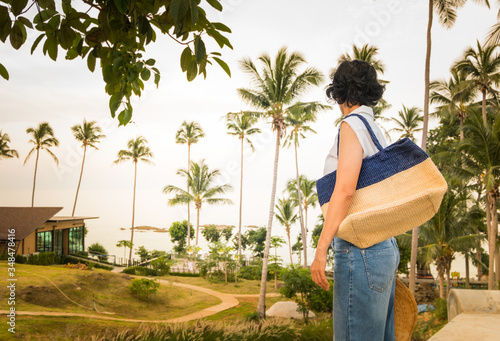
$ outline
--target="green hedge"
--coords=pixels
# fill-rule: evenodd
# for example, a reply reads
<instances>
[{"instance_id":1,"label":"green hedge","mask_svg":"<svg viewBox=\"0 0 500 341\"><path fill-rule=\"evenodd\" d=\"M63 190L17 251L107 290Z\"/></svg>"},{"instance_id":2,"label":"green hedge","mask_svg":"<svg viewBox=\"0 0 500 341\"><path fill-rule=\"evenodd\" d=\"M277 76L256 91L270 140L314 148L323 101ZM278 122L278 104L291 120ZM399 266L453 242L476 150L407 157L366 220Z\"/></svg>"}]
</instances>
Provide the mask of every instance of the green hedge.
<instances>
[{"instance_id":1,"label":"green hedge","mask_svg":"<svg viewBox=\"0 0 500 341\"><path fill-rule=\"evenodd\" d=\"M128 267L121 272L132 275L145 276L158 276L158 271L154 269L144 267L140 266L134 266L132 267Z\"/></svg>"},{"instance_id":2,"label":"green hedge","mask_svg":"<svg viewBox=\"0 0 500 341\"><path fill-rule=\"evenodd\" d=\"M187 277L202 277L200 273L193 273L175 272L171 272L168 274L172 276Z\"/></svg>"}]
</instances>

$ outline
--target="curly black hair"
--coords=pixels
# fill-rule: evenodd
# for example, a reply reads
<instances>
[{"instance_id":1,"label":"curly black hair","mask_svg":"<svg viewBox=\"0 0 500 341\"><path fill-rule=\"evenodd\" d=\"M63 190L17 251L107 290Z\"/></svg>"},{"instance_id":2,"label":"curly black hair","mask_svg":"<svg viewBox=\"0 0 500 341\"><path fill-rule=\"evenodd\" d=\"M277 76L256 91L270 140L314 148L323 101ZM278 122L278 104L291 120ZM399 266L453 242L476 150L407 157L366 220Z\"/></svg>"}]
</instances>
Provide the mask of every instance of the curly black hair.
<instances>
[{"instance_id":1,"label":"curly black hair","mask_svg":"<svg viewBox=\"0 0 500 341\"><path fill-rule=\"evenodd\" d=\"M377 81L377 74L373 66L366 62L359 60L353 60L351 61L345 61L341 63L331 77L331 83L327 86L326 93L327 97L339 104L347 103L348 106L359 105L375 106L382 97L385 87Z\"/></svg>"}]
</instances>

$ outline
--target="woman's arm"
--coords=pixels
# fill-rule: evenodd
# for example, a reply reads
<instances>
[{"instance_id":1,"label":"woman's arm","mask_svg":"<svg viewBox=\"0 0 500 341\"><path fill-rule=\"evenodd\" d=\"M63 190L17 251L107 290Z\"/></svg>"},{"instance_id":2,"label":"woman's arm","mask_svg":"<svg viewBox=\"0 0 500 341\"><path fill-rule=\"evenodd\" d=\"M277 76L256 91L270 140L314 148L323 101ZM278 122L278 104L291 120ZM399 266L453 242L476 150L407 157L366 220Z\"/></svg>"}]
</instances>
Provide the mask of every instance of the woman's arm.
<instances>
[{"instance_id":1,"label":"woman's arm","mask_svg":"<svg viewBox=\"0 0 500 341\"><path fill-rule=\"evenodd\" d=\"M311 273L313 281L325 290L329 290L329 283L326 279L325 272L328 248L332 241L341 223L345 217L350 204L355 192L363 157L363 149L354 131L348 124L342 123L340 131L339 153L336 182L334 190L330 200L322 232L318 242L314 261L311 266Z\"/></svg>"}]
</instances>

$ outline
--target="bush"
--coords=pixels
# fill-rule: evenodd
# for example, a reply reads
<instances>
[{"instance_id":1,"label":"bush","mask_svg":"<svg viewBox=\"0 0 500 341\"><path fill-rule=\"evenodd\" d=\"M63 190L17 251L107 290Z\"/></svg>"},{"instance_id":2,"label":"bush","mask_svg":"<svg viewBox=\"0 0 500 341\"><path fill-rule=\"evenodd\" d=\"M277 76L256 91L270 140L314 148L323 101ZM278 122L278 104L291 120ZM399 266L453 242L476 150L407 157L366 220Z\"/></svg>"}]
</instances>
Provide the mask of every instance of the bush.
<instances>
[{"instance_id":1,"label":"bush","mask_svg":"<svg viewBox=\"0 0 500 341\"><path fill-rule=\"evenodd\" d=\"M43 253L33 254L29 255L26 260L26 263L34 265L52 265L58 263L58 260L54 252L41 252Z\"/></svg>"},{"instance_id":2,"label":"bush","mask_svg":"<svg viewBox=\"0 0 500 341\"><path fill-rule=\"evenodd\" d=\"M248 266L243 266L240 270L238 274L238 278L240 278L250 280L261 280L262 270L262 266L256 265L250 265Z\"/></svg>"},{"instance_id":3,"label":"bush","mask_svg":"<svg viewBox=\"0 0 500 341\"><path fill-rule=\"evenodd\" d=\"M98 259L101 261L107 261L107 255L109 254L107 250L100 244L96 242L96 243L91 244L88 248L89 253L97 255Z\"/></svg>"},{"instance_id":4,"label":"bush","mask_svg":"<svg viewBox=\"0 0 500 341\"><path fill-rule=\"evenodd\" d=\"M330 285L330 289L327 291L317 286L315 286L310 294L307 298L309 309L310 309L316 312L324 312L331 313L333 310L333 281L329 280Z\"/></svg>"},{"instance_id":5,"label":"bush","mask_svg":"<svg viewBox=\"0 0 500 341\"><path fill-rule=\"evenodd\" d=\"M201 273L197 273L181 272L169 272L169 275L173 276L186 277L202 277Z\"/></svg>"},{"instance_id":6,"label":"bush","mask_svg":"<svg viewBox=\"0 0 500 341\"><path fill-rule=\"evenodd\" d=\"M69 255L62 255L57 257L58 259L57 263L60 264L69 264L67 263L74 264L81 263L86 265L90 268L91 267L98 268L106 270L112 270L113 268L114 267L104 265L90 261L79 259L81 258L76 258Z\"/></svg>"},{"instance_id":7,"label":"bush","mask_svg":"<svg viewBox=\"0 0 500 341\"><path fill-rule=\"evenodd\" d=\"M156 293L160 285L156 280L143 278L135 278L137 279L132 279L132 283L129 287L133 295L143 300L149 300L150 296Z\"/></svg>"},{"instance_id":8,"label":"bush","mask_svg":"<svg viewBox=\"0 0 500 341\"><path fill-rule=\"evenodd\" d=\"M153 261L151 261L151 265L153 269L157 271L158 276L162 276L168 274L170 270L170 263L166 256L160 256L160 257Z\"/></svg>"},{"instance_id":9,"label":"bush","mask_svg":"<svg viewBox=\"0 0 500 341\"><path fill-rule=\"evenodd\" d=\"M447 300L445 299L437 298L434 303L435 309L434 311L434 315L438 320L443 321L447 321L448 318L447 313Z\"/></svg>"},{"instance_id":10,"label":"bush","mask_svg":"<svg viewBox=\"0 0 500 341\"><path fill-rule=\"evenodd\" d=\"M135 266L131 267L128 267L121 272L132 275L145 276L158 276L158 272L157 270L141 266Z\"/></svg>"}]
</instances>

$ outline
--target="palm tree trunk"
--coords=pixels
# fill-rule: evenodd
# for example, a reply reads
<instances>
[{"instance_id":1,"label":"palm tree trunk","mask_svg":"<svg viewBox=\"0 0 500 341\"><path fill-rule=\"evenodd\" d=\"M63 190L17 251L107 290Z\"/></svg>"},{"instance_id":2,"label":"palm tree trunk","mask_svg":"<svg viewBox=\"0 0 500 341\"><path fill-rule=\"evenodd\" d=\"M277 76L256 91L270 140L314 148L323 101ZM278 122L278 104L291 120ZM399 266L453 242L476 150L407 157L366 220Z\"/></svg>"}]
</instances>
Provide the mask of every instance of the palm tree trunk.
<instances>
[{"instance_id":1,"label":"palm tree trunk","mask_svg":"<svg viewBox=\"0 0 500 341\"><path fill-rule=\"evenodd\" d=\"M290 231L288 227L287 232L287 236L288 240L289 250L290 261L291 265L293 265L292 250L290 234Z\"/></svg>"},{"instance_id":2,"label":"palm tree trunk","mask_svg":"<svg viewBox=\"0 0 500 341\"><path fill-rule=\"evenodd\" d=\"M444 289L444 270L438 270L439 286L439 292L440 298L444 299L445 298Z\"/></svg>"},{"instance_id":3,"label":"palm tree trunk","mask_svg":"<svg viewBox=\"0 0 500 341\"><path fill-rule=\"evenodd\" d=\"M465 277L466 282L465 285L466 285L466 289L469 289L470 287L470 277L469 260L469 255L467 252L465 255L465 263L466 279Z\"/></svg>"},{"instance_id":4,"label":"palm tree trunk","mask_svg":"<svg viewBox=\"0 0 500 341\"><path fill-rule=\"evenodd\" d=\"M303 268L307 268L307 246L306 248L307 235L304 224L303 216L301 192L300 183L298 164L297 143L294 143L295 155L296 172L297 190L298 196L299 216L301 228L302 239L304 259L303 262Z\"/></svg>"},{"instance_id":5,"label":"palm tree trunk","mask_svg":"<svg viewBox=\"0 0 500 341\"><path fill-rule=\"evenodd\" d=\"M476 257L478 261L477 269L477 273L478 281L482 279L483 273L482 256L482 252L481 241L477 241ZM479 234L479 230L480 229L476 228L477 233Z\"/></svg>"},{"instance_id":6,"label":"palm tree trunk","mask_svg":"<svg viewBox=\"0 0 500 341\"><path fill-rule=\"evenodd\" d=\"M272 224L274 216L275 197L276 191L277 178L279 155L280 142L281 134L281 130L278 128L276 131L277 138L276 139L275 154L273 176L273 180L268 222L267 229L265 246L261 280L261 284L257 312L260 318L265 318L265 312L266 308L265 304L266 292L267 275L270 244L272 229Z\"/></svg>"},{"instance_id":7,"label":"palm tree trunk","mask_svg":"<svg viewBox=\"0 0 500 341\"><path fill-rule=\"evenodd\" d=\"M196 231L196 235L195 244L197 247L198 243L199 226L199 218L200 208L197 208L196 206L197 214L197 218Z\"/></svg>"},{"instance_id":8,"label":"palm tree trunk","mask_svg":"<svg viewBox=\"0 0 500 341\"><path fill-rule=\"evenodd\" d=\"M77 200L81 183L82 176L83 172L85 159L86 155L86 145L84 145L84 152L82 162L81 171L77 188L74 204L72 212L72 217L74 217L75 210L76 208Z\"/></svg>"},{"instance_id":9,"label":"palm tree trunk","mask_svg":"<svg viewBox=\"0 0 500 341\"><path fill-rule=\"evenodd\" d=\"M137 168L137 162L135 159L134 164L135 171L134 174L134 178L133 197L133 201L132 216L131 235L131 242L129 256L129 264L131 263L132 259L133 242L134 230L135 209L136 186Z\"/></svg>"},{"instance_id":10,"label":"palm tree trunk","mask_svg":"<svg viewBox=\"0 0 500 341\"><path fill-rule=\"evenodd\" d=\"M450 273L450 267L447 267L446 272L447 282L446 295L446 299L448 298L450 291L451 284Z\"/></svg>"},{"instance_id":11,"label":"palm tree trunk","mask_svg":"<svg viewBox=\"0 0 500 341\"><path fill-rule=\"evenodd\" d=\"M188 250L190 246L191 233L190 226L190 202L188 202L187 205L187 212L188 216L187 221L187 230L188 228L187 240ZM188 141L188 164L187 171L188 177L187 181L189 181L190 167L190 144ZM187 192L189 195L189 182L187 185Z\"/></svg>"},{"instance_id":12,"label":"palm tree trunk","mask_svg":"<svg viewBox=\"0 0 500 341\"><path fill-rule=\"evenodd\" d=\"M431 46L432 45L431 34L433 18L433 0L429 0L427 35L427 46L425 64L425 81L424 104L423 112L424 111L422 135L422 142L421 146L424 151L426 150L428 126L429 106L429 96L430 74L430 68ZM409 289L414 296L415 291L417 255L418 249L418 227L413 229L412 236L412 240L410 264L409 285Z\"/></svg>"},{"instance_id":13,"label":"palm tree trunk","mask_svg":"<svg viewBox=\"0 0 500 341\"><path fill-rule=\"evenodd\" d=\"M242 196L243 176L243 143L244 141L242 137L241 142L241 158L240 165L241 169L240 180L240 197L239 214L239 218L238 237L238 256L241 257L241 232L242 212ZM239 257L238 260L239 262Z\"/></svg>"},{"instance_id":14,"label":"palm tree trunk","mask_svg":"<svg viewBox=\"0 0 500 341\"><path fill-rule=\"evenodd\" d=\"M486 90L484 89L480 92L482 92L482 117L485 128L487 125L486 106Z\"/></svg>"},{"instance_id":15,"label":"palm tree trunk","mask_svg":"<svg viewBox=\"0 0 500 341\"><path fill-rule=\"evenodd\" d=\"M496 242L495 244L496 240L494 233L494 228L492 222L492 196L487 192L486 216L488 236L489 250L489 263L488 286L488 290L494 290L495 287L494 278L495 280L494 269Z\"/></svg>"},{"instance_id":16,"label":"palm tree trunk","mask_svg":"<svg viewBox=\"0 0 500 341\"><path fill-rule=\"evenodd\" d=\"M37 147L37 154L35 164L34 178L33 183L32 196L32 200L31 207L34 207L34 202L35 186L36 182L37 168L39 157L39 150Z\"/></svg>"},{"instance_id":17,"label":"palm tree trunk","mask_svg":"<svg viewBox=\"0 0 500 341\"><path fill-rule=\"evenodd\" d=\"M491 213L492 221L493 239L494 239L496 243L496 239L498 235L498 222L497 201L497 197L493 195L492 202L492 215ZM495 246L496 260L496 279L494 284L494 288L495 290L499 289L498 284L499 286L500 276L500 252L498 252L496 248Z\"/></svg>"}]
</instances>

